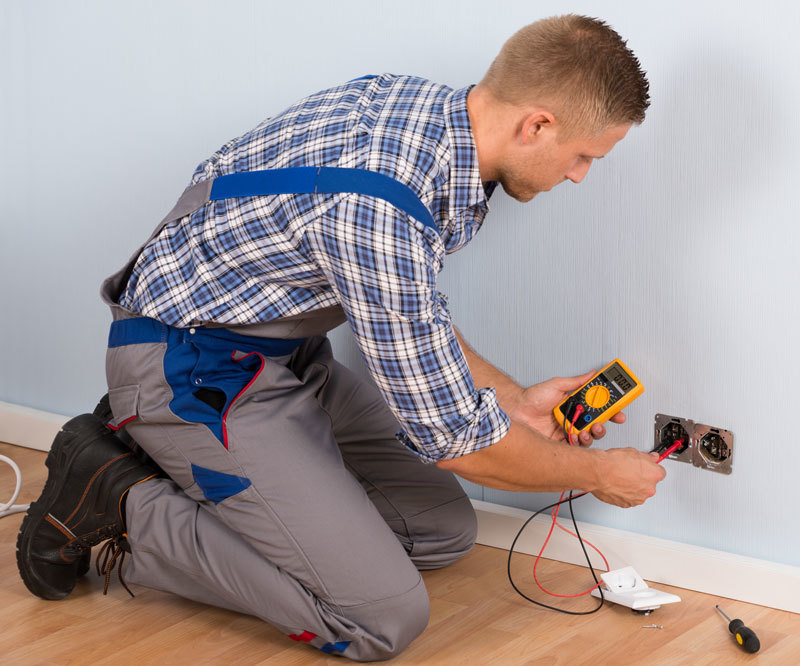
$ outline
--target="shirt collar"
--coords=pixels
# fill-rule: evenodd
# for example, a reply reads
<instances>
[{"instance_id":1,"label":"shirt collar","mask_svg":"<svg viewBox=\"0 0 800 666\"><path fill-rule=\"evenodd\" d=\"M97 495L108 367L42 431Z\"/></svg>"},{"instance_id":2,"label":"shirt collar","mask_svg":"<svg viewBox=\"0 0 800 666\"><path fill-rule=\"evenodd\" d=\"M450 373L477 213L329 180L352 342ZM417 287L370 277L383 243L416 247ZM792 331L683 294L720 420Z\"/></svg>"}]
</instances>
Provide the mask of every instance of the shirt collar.
<instances>
[{"instance_id":1,"label":"shirt collar","mask_svg":"<svg viewBox=\"0 0 800 666\"><path fill-rule=\"evenodd\" d=\"M487 183L485 188L480 178L477 151L466 104L467 96L472 86L452 91L445 99L443 107L446 131L450 145L449 180L449 199L448 222L442 232L442 238L448 253L456 251L465 245L479 229L489 208L488 201L497 183Z\"/></svg>"}]
</instances>

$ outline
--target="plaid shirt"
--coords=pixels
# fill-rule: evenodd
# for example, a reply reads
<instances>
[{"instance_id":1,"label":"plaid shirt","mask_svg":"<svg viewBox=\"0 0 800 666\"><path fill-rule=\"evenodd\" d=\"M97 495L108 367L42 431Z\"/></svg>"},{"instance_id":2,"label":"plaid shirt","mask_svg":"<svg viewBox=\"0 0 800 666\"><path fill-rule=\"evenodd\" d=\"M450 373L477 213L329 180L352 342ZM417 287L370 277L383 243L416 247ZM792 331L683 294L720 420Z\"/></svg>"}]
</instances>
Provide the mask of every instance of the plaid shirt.
<instances>
[{"instance_id":1,"label":"plaid shirt","mask_svg":"<svg viewBox=\"0 0 800 666\"><path fill-rule=\"evenodd\" d=\"M119 303L136 312L178 327L205 322L236 325L259 323L341 304L365 361L387 403L405 430L400 439L427 463L462 456L498 442L507 432L510 420L499 407L494 388L476 388L452 327L445 296L435 288L445 255L464 246L482 225L494 183L482 186L466 103L468 88L455 90L417 78L384 75L357 80L307 97L246 134L231 141L196 169L191 184L235 172L301 166L333 166L365 169L385 174L411 187L430 210L439 228L439 234L381 199L357 194L295 194L236 198L209 202L192 214L168 224L141 254Z\"/></svg>"}]
</instances>

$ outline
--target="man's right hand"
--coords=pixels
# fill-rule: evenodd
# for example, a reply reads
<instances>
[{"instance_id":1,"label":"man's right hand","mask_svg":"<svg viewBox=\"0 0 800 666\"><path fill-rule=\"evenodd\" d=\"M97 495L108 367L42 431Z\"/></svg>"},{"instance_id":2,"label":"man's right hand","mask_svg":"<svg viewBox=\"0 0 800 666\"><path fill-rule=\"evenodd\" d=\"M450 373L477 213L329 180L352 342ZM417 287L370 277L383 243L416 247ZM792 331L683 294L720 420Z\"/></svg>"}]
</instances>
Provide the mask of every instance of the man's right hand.
<instances>
[{"instance_id":1,"label":"man's right hand","mask_svg":"<svg viewBox=\"0 0 800 666\"><path fill-rule=\"evenodd\" d=\"M641 504L655 493L655 485L665 477L665 470L656 463L657 456L629 448L598 450L576 446L567 446L546 437L539 432L512 421L509 431L500 441L470 454L437 462L438 467L449 470L470 481L496 489L529 492L547 492L574 489L589 491L601 500L622 507L629 507Z\"/></svg>"},{"instance_id":2,"label":"man's right hand","mask_svg":"<svg viewBox=\"0 0 800 666\"><path fill-rule=\"evenodd\" d=\"M658 455L654 453L644 453L632 448L620 448L597 452L603 454L601 481L601 487L591 492L601 501L625 508L640 505L655 494L656 484L666 476L666 472L662 466L656 463Z\"/></svg>"}]
</instances>

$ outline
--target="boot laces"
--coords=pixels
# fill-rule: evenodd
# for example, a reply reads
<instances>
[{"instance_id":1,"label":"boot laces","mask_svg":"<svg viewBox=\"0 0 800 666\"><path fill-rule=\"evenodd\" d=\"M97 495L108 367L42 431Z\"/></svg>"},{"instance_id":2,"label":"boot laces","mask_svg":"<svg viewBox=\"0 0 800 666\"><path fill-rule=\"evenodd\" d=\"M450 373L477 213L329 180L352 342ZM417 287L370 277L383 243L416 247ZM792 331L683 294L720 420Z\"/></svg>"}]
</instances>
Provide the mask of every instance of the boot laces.
<instances>
[{"instance_id":1,"label":"boot laces","mask_svg":"<svg viewBox=\"0 0 800 666\"><path fill-rule=\"evenodd\" d=\"M105 577L104 589L103 594L106 595L108 590L111 574L115 566L118 565L117 569L119 581L132 598L135 596L124 581L122 573L122 565L125 559L126 551L121 544L122 540L126 537L115 537L106 541L101 547L96 558L96 564L97 574Z\"/></svg>"}]
</instances>

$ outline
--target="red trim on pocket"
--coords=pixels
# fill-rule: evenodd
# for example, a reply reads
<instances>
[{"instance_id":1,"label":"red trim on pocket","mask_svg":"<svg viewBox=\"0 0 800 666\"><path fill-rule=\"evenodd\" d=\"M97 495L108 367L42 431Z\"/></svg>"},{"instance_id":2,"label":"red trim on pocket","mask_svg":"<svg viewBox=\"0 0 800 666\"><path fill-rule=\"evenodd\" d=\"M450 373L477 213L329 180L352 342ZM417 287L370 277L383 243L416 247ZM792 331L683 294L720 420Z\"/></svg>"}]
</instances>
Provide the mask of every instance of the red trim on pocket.
<instances>
[{"instance_id":1,"label":"red trim on pocket","mask_svg":"<svg viewBox=\"0 0 800 666\"><path fill-rule=\"evenodd\" d=\"M231 355L231 360L235 362L239 362L253 355L257 355L260 359L261 363L260 367L256 372L252 379L248 383L233 399L222 417L222 421L223 443L225 448L228 449L228 438L226 420L230 410L238 399L246 392L259 376L265 367L265 359L263 355L258 352L251 352L237 359L234 357L236 353L234 350Z\"/></svg>"},{"instance_id":2,"label":"red trim on pocket","mask_svg":"<svg viewBox=\"0 0 800 666\"><path fill-rule=\"evenodd\" d=\"M136 414L124 420L115 426L110 423L106 424L107 427L113 431L117 431L127 424L136 419Z\"/></svg>"}]
</instances>

